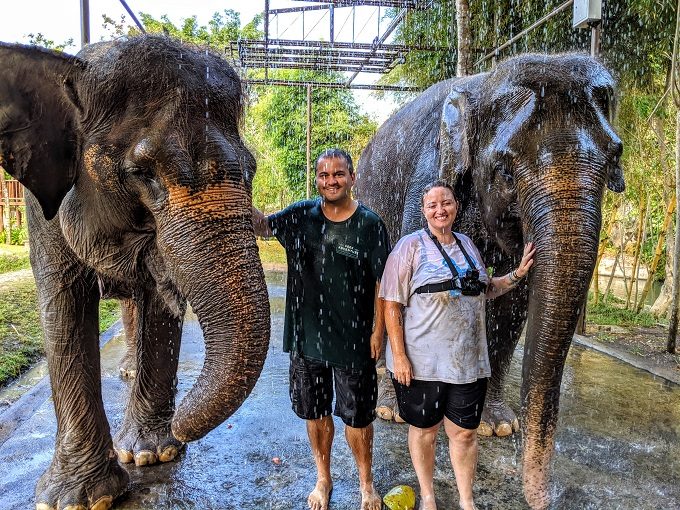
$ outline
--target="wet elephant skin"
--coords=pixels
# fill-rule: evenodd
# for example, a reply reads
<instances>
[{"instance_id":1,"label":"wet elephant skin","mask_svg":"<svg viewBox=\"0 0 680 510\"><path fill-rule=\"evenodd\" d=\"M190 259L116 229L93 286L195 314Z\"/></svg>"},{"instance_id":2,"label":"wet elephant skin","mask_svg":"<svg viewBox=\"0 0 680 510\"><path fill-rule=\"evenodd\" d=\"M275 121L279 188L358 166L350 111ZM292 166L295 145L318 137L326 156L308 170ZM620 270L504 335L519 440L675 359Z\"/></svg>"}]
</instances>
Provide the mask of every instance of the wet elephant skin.
<instances>
[{"instance_id":1,"label":"wet elephant skin","mask_svg":"<svg viewBox=\"0 0 680 510\"><path fill-rule=\"evenodd\" d=\"M487 304L487 334L493 374L482 420L493 427L510 426L516 417L502 399L502 390L512 354L526 320L527 326L521 396L524 495L532 508L541 509L549 505L549 465L553 452L562 370L595 263L601 219L601 202L605 186L619 193L625 188L619 161L623 145L611 126L614 107L614 82L609 72L598 62L584 55L524 55L506 60L491 72L437 83L385 121L361 156L358 169L357 196L383 217L394 240L423 226L421 203L423 186L440 176L454 185L462 203L454 229L470 236L496 275L504 275L518 264L524 242L533 241L537 248L534 267L526 281L513 291Z\"/></svg>"},{"instance_id":2,"label":"wet elephant skin","mask_svg":"<svg viewBox=\"0 0 680 510\"><path fill-rule=\"evenodd\" d=\"M217 55L183 45L165 37L147 36L91 45L76 57L37 48L0 43L0 60L4 78L0 83L0 164L26 186L32 265L36 280L57 424L54 458L35 488L37 509L87 508L106 509L126 488L129 478L118 462L134 462L140 466L173 459L186 441L199 439L233 413L251 391L262 369L269 340L269 304L250 216L255 161L239 137L243 101L240 82L234 71ZM101 296L123 299L127 330L136 345L136 374L123 424L112 439L101 398L98 340L98 304ZM183 317L187 301L195 311L205 337L206 353L203 369L189 393L175 409L176 374Z\"/></svg>"}]
</instances>

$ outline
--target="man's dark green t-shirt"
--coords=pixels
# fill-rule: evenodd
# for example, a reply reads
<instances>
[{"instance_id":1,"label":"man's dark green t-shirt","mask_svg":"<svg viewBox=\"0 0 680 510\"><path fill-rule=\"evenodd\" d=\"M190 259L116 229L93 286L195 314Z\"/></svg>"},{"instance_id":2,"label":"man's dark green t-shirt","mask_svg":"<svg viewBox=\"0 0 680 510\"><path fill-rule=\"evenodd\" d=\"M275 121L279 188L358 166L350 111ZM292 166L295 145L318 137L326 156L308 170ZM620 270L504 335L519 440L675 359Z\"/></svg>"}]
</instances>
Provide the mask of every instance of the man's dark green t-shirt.
<instances>
[{"instance_id":1,"label":"man's dark green t-shirt","mask_svg":"<svg viewBox=\"0 0 680 510\"><path fill-rule=\"evenodd\" d=\"M321 199L297 202L280 212L268 217L269 225L276 237L286 250L288 267L284 339L284 351L298 353L304 358L322 361L337 367L361 369L373 363L370 351L370 341L373 325L376 282L381 278L390 247L385 226L377 214L360 204L350 218L341 222L329 221L321 210Z\"/></svg>"}]
</instances>

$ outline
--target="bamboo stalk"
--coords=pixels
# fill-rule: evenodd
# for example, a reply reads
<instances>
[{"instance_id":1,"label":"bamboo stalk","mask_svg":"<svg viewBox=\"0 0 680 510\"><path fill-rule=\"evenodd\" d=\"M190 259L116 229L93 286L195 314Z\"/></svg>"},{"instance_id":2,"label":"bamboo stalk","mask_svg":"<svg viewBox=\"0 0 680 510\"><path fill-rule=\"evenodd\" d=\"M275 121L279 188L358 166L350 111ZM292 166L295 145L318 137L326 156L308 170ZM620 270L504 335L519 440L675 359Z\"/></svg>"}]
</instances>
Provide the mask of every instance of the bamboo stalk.
<instances>
[{"instance_id":1,"label":"bamboo stalk","mask_svg":"<svg viewBox=\"0 0 680 510\"><path fill-rule=\"evenodd\" d=\"M641 193L640 195L638 228L636 238L636 242L630 286L627 290L626 309L629 309L634 282L637 283L639 256L641 250L642 238L646 216L645 212L648 199L646 196Z\"/></svg>"},{"instance_id":2,"label":"bamboo stalk","mask_svg":"<svg viewBox=\"0 0 680 510\"><path fill-rule=\"evenodd\" d=\"M653 276L656 270L663 251L663 248L667 231L674 214L676 206L676 198L673 197L667 208L663 224L658 239L654 256L651 264L648 270L648 277L637 305L636 309L636 313L639 313L643 306L644 302L653 282Z\"/></svg>"},{"instance_id":3,"label":"bamboo stalk","mask_svg":"<svg viewBox=\"0 0 680 510\"><path fill-rule=\"evenodd\" d=\"M621 202L619 202L615 207L610 217L607 227L605 235L601 237L599 245L594 274L593 273L594 283L594 303L596 306L599 302L599 266L604 253L606 244L611 235Z\"/></svg>"},{"instance_id":4,"label":"bamboo stalk","mask_svg":"<svg viewBox=\"0 0 680 510\"><path fill-rule=\"evenodd\" d=\"M603 301L605 303L607 303L610 290L615 274L616 268L619 263L619 258L623 249L619 248L616 255L615 259L608 281L604 294Z\"/></svg>"}]
</instances>

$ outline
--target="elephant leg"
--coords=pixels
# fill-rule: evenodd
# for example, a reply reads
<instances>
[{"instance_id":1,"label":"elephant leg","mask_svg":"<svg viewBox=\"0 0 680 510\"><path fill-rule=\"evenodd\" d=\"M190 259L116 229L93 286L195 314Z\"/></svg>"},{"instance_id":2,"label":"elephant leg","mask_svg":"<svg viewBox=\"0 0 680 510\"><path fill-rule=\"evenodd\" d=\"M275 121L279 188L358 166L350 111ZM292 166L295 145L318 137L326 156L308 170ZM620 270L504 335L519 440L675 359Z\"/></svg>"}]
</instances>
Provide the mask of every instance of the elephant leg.
<instances>
[{"instance_id":1,"label":"elephant leg","mask_svg":"<svg viewBox=\"0 0 680 510\"><path fill-rule=\"evenodd\" d=\"M101 299L118 299L120 304L123 326L125 334L126 345L126 349L119 365L119 369L121 377L131 379L135 377L137 365L136 352L136 312L134 299L132 299L133 292L129 283L119 281L103 275L98 276L100 295Z\"/></svg>"},{"instance_id":2,"label":"elephant leg","mask_svg":"<svg viewBox=\"0 0 680 510\"><path fill-rule=\"evenodd\" d=\"M171 313L154 288L145 288L135 295L134 301L137 347L137 375L134 380L125 417L114 441L119 460L124 463L134 462L139 466L174 460L184 444L173 437L170 427L175 408L176 379L183 317L178 318Z\"/></svg>"},{"instance_id":3,"label":"elephant leg","mask_svg":"<svg viewBox=\"0 0 680 510\"><path fill-rule=\"evenodd\" d=\"M137 333L135 301L130 298L120 299L122 320L125 334L126 350L120 361L119 367L120 377L125 378L132 379L136 377L137 367Z\"/></svg>"},{"instance_id":4,"label":"elephant leg","mask_svg":"<svg viewBox=\"0 0 680 510\"><path fill-rule=\"evenodd\" d=\"M491 376L488 387L485 405L478 430L478 434L485 436L507 436L519 430L519 423L516 414L503 398L503 390L514 352L525 322L527 297L526 286L522 285L513 291L493 300L489 300L486 305L487 337L491 368Z\"/></svg>"},{"instance_id":5,"label":"elephant leg","mask_svg":"<svg viewBox=\"0 0 680 510\"><path fill-rule=\"evenodd\" d=\"M68 248L57 235L50 240L35 236L32 241L31 260L35 272L54 405L57 422L56 444L52 463L37 483L35 497L37 510L72 508L104 510L110 508L114 499L125 491L128 483L128 475L117 462L102 400L100 368L98 314L99 292L95 273L70 256Z\"/></svg>"}]
</instances>

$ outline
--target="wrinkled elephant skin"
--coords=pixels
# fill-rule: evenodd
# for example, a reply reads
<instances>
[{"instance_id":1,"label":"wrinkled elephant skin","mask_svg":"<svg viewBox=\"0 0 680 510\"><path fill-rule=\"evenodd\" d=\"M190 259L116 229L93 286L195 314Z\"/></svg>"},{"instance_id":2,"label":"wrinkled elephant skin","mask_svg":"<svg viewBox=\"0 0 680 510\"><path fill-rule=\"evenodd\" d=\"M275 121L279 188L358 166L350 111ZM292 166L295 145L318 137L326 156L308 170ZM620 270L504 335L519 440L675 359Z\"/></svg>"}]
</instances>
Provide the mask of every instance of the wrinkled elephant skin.
<instances>
[{"instance_id":1,"label":"wrinkled elephant skin","mask_svg":"<svg viewBox=\"0 0 680 510\"><path fill-rule=\"evenodd\" d=\"M605 186L618 193L625 188L619 161L623 146L610 125L613 112L614 83L608 71L598 62L584 55L524 55L507 60L491 72L437 83L385 121L360 158L356 190L358 197L382 215L394 240L424 225L420 210L423 186L441 176L455 186L462 203L454 229L469 235L480 249L486 264L494 267L494 273L501 276L517 266L524 242L533 241L536 247L535 264L527 280L510 293L487 303L487 334L492 362L492 377L483 418L486 429L501 435L511 433L515 415L502 399L502 387L519 334L527 321L521 396L521 426L523 434L524 493L532 509L548 507L549 464L553 451L563 365L594 267L601 221L601 202Z\"/></svg>"},{"instance_id":2,"label":"wrinkled elephant skin","mask_svg":"<svg viewBox=\"0 0 680 510\"><path fill-rule=\"evenodd\" d=\"M127 488L128 474L117 462L134 462L140 466L173 459L186 441L199 439L233 413L252 390L263 366L269 339L269 309L266 287L251 222L251 186L256 163L238 134L243 102L240 82L234 71L218 56L163 37L147 36L91 45L76 57L32 47L0 43L0 163L26 187L32 266L36 280L58 431L52 463L36 485L36 508L107 508ZM128 370L136 372L124 421L113 440L102 404L98 342L98 306L101 296L122 299L126 331L136 346L136 359L128 361ZM183 316L188 301L196 313L207 345L203 370L189 393L175 409L176 376Z\"/></svg>"}]
</instances>

